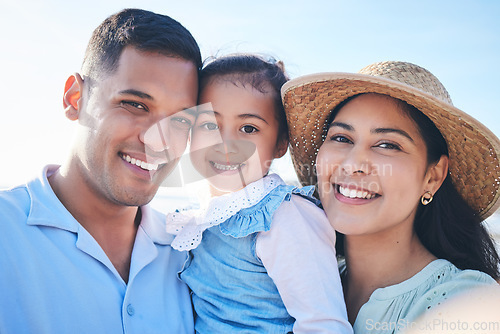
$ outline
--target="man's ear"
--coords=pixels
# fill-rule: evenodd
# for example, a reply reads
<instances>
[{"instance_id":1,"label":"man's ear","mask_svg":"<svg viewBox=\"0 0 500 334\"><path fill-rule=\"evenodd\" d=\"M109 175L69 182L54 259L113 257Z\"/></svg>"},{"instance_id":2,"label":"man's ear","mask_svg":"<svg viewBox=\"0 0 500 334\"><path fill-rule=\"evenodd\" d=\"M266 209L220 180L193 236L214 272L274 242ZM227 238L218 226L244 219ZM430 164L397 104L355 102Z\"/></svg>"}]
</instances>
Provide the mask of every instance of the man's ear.
<instances>
[{"instance_id":1,"label":"man's ear","mask_svg":"<svg viewBox=\"0 0 500 334\"><path fill-rule=\"evenodd\" d=\"M81 100L83 88L83 80L79 73L75 73L69 77L66 81L64 91L63 100L63 104L65 112L67 118L71 120L77 120L79 115L81 104Z\"/></svg>"},{"instance_id":2,"label":"man's ear","mask_svg":"<svg viewBox=\"0 0 500 334\"><path fill-rule=\"evenodd\" d=\"M426 175L427 175L426 185L424 186L426 191L430 191L433 195L436 193L444 181L448 173L449 158L445 155L442 155L439 161L435 164L429 167Z\"/></svg>"},{"instance_id":3,"label":"man's ear","mask_svg":"<svg viewBox=\"0 0 500 334\"><path fill-rule=\"evenodd\" d=\"M280 158L283 156L284 156L287 151L289 142L288 138L284 137L278 139L277 146L276 148L274 157L275 159Z\"/></svg>"}]
</instances>

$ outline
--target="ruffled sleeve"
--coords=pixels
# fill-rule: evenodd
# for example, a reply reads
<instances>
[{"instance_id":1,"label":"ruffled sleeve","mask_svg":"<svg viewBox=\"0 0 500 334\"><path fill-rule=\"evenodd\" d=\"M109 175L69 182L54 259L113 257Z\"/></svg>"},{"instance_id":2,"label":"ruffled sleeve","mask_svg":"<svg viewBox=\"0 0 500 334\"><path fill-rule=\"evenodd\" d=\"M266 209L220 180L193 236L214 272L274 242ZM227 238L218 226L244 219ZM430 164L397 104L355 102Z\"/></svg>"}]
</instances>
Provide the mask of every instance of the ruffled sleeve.
<instances>
[{"instance_id":1,"label":"ruffled sleeve","mask_svg":"<svg viewBox=\"0 0 500 334\"><path fill-rule=\"evenodd\" d=\"M293 193L308 198L317 205L317 200L312 197L314 190L313 186L301 188L286 185L278 175L271 174L250 184L241 190L211 199L206 209L171 213L166 216L166 232L176 235L171 245L176 250L184 251L196 248L201 243L203 232L207 229L219 225L222 233L235 237L243 237L255 232L269 230L273 214L284 200L289 200Z\"/></svg>"},{"instance_id":2,"label":"ruffled sleeve","mask_svg":"<svg viewBox=\"0 0 500 334\"><path fill-rule=\"evenodd\" d=\"M223 234L238 238L245 237L253 233L267 231L270 229L273 216L275 212L284 201L290 201L292 194L299 195L313 201L316 205L316 201L312 195L314 192L314 186L309 186L301 188L287 185L281 185L273 189L273 190L257 204L249 208L242 209L230 218L220 225L220 229Z\"/></svg>"}]
</instances>

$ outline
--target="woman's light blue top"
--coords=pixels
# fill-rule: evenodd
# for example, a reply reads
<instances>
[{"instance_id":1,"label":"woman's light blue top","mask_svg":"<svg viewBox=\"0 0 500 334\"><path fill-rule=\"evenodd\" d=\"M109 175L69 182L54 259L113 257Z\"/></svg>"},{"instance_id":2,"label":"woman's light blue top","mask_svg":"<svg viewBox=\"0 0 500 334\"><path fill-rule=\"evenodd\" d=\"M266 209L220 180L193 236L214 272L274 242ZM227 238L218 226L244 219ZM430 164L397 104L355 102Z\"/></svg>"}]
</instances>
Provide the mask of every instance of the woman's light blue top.
<instances>
[{"instance_id":1,"label":"woman's light blue top","mask_svg":"<svg viewBox=\"0 0 500 334\"><path fill-rule=\"evenodd\" d=\"M460 270L447 260L439 259L429 264L414 276L398 284L375 290L370 297L369 301L361 307L353 327L355 333L401 333L408 329L416 326L416 320L426 312L450 298L473 288L497 284L493 278L482 272L474 270Z\"/></svg>"}]
</instances>

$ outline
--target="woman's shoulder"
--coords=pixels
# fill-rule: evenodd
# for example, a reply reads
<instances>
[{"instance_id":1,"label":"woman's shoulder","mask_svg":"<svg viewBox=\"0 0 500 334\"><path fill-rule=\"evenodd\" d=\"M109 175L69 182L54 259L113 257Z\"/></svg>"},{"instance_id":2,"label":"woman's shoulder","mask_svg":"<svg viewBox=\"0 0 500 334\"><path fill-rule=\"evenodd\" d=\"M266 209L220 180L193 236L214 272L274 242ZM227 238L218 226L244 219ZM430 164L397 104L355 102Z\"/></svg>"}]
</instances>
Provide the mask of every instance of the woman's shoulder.
<instances>
[{"instance_id":1,"label":"woman's shoulder","mask_svg":"<svg viewBox=\"0 0 500 334\"><path fill-rule=\"evenodd\" d=\"M445 299L463 290L479 286L497 283L494 279L485 273L475 270L462 270L458 268L450 262L444 259L437 259L430 263L415 275L407 280L392 286L376 290L374 293L375 298L384 299L390 299L409 295L413 295L412 300L414 301L422 297L429 301L435 300L438 295L441 296L436 299ZM432 306L433 302L428 304Z\"/></svg>"},{"instance_id":2,"label":"woman's shoulder","mask_svg":"<svg viewBox=\"0 0 500 334\"><path fill-rule=\"evenodd\" d=\"M433 262L436 266L432 272L429 272L427 278L416 291L415 298L406 318L408 322L414 321L426 312L444 303L448 300L465 294L472 293L476 289L495 285L499 285L492 277L487 274L480 271L467 269L463 270L458 268L447 260L440 259Z\"/></svg>"},{"instance_id":3,"label":"woman's shoulder","mask_svg":"<svg viewBox=\"0 0 500 334\"><path fill-rule=\"evenodd\" d=\"M440 304L450 298L476 288L496 284L498 283L489 275L480 271L467 269L463 270L458 268L447 260L440 259L432 262L430 265L434 265L433 270L426 271L427 277L422 283L417 291L419 296L418 301L415 306L416 309L428 310Z\"/></svg>"},{"instance_id":4,"label":"woman's shoulder","mask_svg":"<svg viewBox=\"0 0 500 334\"><path fill-rule=\"evenodd\" d=\"M386 323L396 324L403 327L411 323L424 313L443 303L450 298L469 292L473 289L498 284L493 278L482 272L475 270L462 270L458 268L449 261L443 259L439 259L431 262L419 272L415 275L407 280L395 285L375 290L370 298L369 302L363 307L365 311L371 314L376 319L374 315L383 312L380 321ZM357 322L363 323L363 316L358 317Z\"/></svg>"},{"instance_id":5,"label":"woman's shoulder","mask_svg":"<svg viewBox=\"0 0 500 334\"><path fill-rule=\"evenodd\" d=\"M400 295L394 298L399 299L402 304L406 303L404 312L408 314L404 318L409 322L413 321L426 312L443 303L450 298L469 292L476 288L498 284L493 278L485 273L475 270L463 270L458 268L449 261L442 259L438 259L429 264L413 277L405 282L409 283L405 288L404 284Z\"/></svg>"},{"instance_id":6,"label":"woman's shoulder","mask_svg":"<svg viewBox=\"0 0 500 334\"><path fill-rule=\"evenodd\" d=\"M395 285L386 288L380 289L380 296L393 298L399 295L411 292L419 294L423 294L429 291L437 289L443 290L446 289L455 289L470 286L495 283L495 280L485 273L475 270L462 270L458 268L450 262L444 259L438 259L431 262L419 272L415 275L407 280Z\"/></svg>"}]
</instances>

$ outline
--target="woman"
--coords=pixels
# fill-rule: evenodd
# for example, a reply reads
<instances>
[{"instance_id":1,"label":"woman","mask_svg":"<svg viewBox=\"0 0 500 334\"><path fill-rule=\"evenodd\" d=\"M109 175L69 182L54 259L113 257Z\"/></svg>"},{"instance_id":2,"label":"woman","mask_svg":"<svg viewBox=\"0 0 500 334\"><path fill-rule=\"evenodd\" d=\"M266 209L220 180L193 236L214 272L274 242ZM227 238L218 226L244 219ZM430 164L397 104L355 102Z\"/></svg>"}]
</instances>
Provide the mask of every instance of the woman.
<instances>
[{"instance_id":1,"label":"woman","mask_svg":"<svg viewBox=\"0 0 500 334\"><path fill-rule=\"evenodd\" d=\"M491 238L480 223L499 207L500 141L483 125L453 106L447 91L435 76L419 66L402 62L382 62L365 67L358 74L336 73L317 74L294 79L283 87L282 94L289 124L292 155L296 171L303 184L315 184L317 179L319 196L332 226L340 233L337 244L339 253L346 256L342 275L348 314L355 332L398 332L408 328L427 310L470 288L497 284L499 258Z\"/></svg>"}]
</instances>

